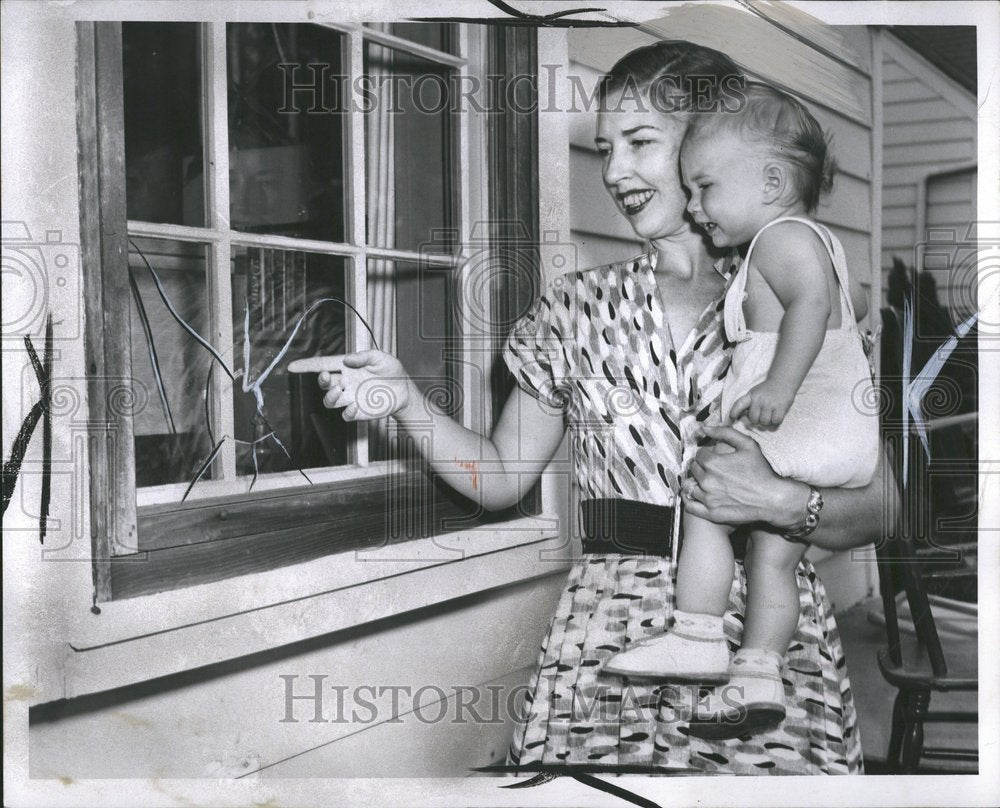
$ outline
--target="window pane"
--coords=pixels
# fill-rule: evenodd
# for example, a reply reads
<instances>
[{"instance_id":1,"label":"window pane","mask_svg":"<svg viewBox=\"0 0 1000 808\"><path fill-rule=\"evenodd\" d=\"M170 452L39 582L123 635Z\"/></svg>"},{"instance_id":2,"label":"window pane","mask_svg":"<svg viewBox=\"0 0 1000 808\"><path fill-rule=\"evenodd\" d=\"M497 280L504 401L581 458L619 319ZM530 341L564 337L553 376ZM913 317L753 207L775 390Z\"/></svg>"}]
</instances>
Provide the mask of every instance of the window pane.
<instances>
[{"instance_id":1,"label":"window pane","mask_svg":"<svg viewBox=\"0 0 1000 808\"><path fill-rule=\"evenodd\" d=\"M137 487L193 481L213 446L206 415L205 394L211 355L173 316L163 298L192 329L205 338L209 335L207 306L206 259L207 248L203 245L162 240L132 238L139 250L132 247L129 254L129 269L134 283L131 307L132 383L137 403L134 420ZM153 276L142 257L148 261L160 282L162 298ZM203 479L211 478L211 470L204 474Z\"/></svg>"},{"instance_id":2,"label":"window pane","mask_svg":"<svg viewBox=\"0 0 1000 808\"><path fill-rule=\"evenodd\" d=\"M365 23L366 27L385 32L431 48L451 54L457 54L457 25L453 23L441 23L443 24L398 22L399 23Z\"/></svg>"},{"instance_id":3,"label":"window pane","mask_svg":"<svg viewBox=\"0 0 1000 808\"><path fill-rule=\"evenodd\" d=\"M317 302L332 297L345 299L346 259L313 253L248 247L233 247L232 282L234 331L233 354L237 370L249 367L234 386L234 411L237 446L237 473L251 476L256 469L262 473L347 464L347 445L356 428L323 406L316 374L288 374L287 365L296 358L345 353L345 306L340 302ZM260 411L252 387L262 378ZM316 305L291 340L295 327L312 305ZM249 339L249 354L245 360L245 333ZM277 364L271 366L287 344L287 350Z\"/></svg>"},{"instance_id":4,"label":"window pane","mask_svg":"<svg viewBox=\"0 0 1000 808\"><path fill-rule=\"evenodd\" d=\"M407 262L376 259L369 261L368 276L369 321L376 338L383 349L395 354L420 389L427 394L439 409L454 417L460 415L461 408L460 393L453 381L454 371L448 358L449 337L454 342L452 290L454 269ZM370 460L383 460L394 453L386 445L385 429L370 431L369 454Z\"/></svg>"},{"instance_id":5,"label":"window pane","mask_svg":"<svg viewBox=\"0 0 1000 808\"><path fill-rule=\"evenodd\" d=\"M240 230L343 242L346 230L344 168L344 120L338 96L343 59L341 34L318 26L256 23L227 25L228 104L230 148L230 206L232 227Z\"/></svg>"},{"instance_id":6,"label":"window pane","mask_svg":"<svg viewBox=\"0 0 1000 808\"><path fill-rule=\"evenodd\" d=\"M204 191L199 44L199 26L194 23L157 23L125 22L122 27L127 207L128 219L195 226L204 226Z\"/></svg>"},{"instance_id":7,"label":"window pane","mask_svg":"<svg viewBox=\"0 0 1000 808\"><path fill-rule=\"evenodd\" d=\"M408 54L370 43L365 52L365 84L375 101L365 113L367 211L366 228L368 243L380 247L414 250L433 240L441 242L440 231L453 228L456 201L456 162L453 151L455 115L449 111L449 83L452 70Z\"/></svg>"}]
</instances>

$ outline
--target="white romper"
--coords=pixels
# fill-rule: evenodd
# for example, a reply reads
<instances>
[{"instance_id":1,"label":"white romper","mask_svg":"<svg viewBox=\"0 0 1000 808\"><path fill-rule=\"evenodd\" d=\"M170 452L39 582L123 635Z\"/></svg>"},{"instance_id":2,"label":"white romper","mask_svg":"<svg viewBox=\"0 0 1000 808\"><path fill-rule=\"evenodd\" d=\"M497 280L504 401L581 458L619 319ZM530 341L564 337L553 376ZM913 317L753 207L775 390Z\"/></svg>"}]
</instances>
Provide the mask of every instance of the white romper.
<instances>
[{"instance_id":1,"label":"white romper","mask_svg":"<svg viewBox=\"0 0 1000 808\"><path fill-rule=\"evenodd\" d=\"M842 327L828 330L821 348L781 425L776 428L757 428L741 418L732 426L755 440L776 474L823 487L859 487L868 484L874 475L879 449L878 417L870 403L872 380L850 298L845 254L840 241L825 227L804 218L784 217L769 223L755 236L724 300L724 322L728 341L736 343L722 395L721 414L726 419L736 401L756 385L765 380L776 351L779 334L747 330L743 309L750 257L761 232L780 221L797 221L814 229L829 252L840 291Z\"/></svg>"}]
</instances>

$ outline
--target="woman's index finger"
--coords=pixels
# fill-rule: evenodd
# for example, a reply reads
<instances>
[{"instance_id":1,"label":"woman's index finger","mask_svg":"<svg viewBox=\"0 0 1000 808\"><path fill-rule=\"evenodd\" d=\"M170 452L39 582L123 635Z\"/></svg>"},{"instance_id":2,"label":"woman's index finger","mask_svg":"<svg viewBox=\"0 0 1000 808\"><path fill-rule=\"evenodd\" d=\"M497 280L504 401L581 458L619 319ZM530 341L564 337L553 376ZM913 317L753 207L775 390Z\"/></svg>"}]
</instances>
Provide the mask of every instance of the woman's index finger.
<instances>
[{"instance_id":1,"label":"woman's index finger","mask_svg":"<svg viewBox=\"0 0 1000 808\"><path fill-rule=\"evenodd\" d=\"M315 373L328 372L333 373L342 371L344 364L344 359L343 355L328 355L326 356L320 356L296 359L288 364L287 369L288 373Z\"/></svg>"}]
</instances>

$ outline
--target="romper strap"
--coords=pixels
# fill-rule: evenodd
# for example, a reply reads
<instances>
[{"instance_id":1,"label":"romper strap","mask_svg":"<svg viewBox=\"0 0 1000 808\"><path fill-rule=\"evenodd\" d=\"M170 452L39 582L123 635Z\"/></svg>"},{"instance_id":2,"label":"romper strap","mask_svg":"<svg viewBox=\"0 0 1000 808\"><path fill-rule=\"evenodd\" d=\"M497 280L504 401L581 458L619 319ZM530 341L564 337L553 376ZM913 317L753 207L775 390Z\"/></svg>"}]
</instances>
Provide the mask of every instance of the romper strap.
<instances>
[{"instance_id":1,"label":"romper strap","mask_svg":"<svg viewBox=\"0 0 1000 808\"><path fill-rule=\"evenodd\" d=\"M748 271L752 251L760 235L769 227L784 221L795 221L806 225L815 231L826 248L831 260L840 291L841 309L842 317L841 328L850 328L855 326L856 320L853 304L850 298L846 257L841 243L826 227L818 223L802 217L781 217L768 223L755 235L748 248L740 268L726 296L724 311L724 320L727 337L731 342L739 342L746 338L746 327L743 304Z\"/></svg>"}]
</instances>

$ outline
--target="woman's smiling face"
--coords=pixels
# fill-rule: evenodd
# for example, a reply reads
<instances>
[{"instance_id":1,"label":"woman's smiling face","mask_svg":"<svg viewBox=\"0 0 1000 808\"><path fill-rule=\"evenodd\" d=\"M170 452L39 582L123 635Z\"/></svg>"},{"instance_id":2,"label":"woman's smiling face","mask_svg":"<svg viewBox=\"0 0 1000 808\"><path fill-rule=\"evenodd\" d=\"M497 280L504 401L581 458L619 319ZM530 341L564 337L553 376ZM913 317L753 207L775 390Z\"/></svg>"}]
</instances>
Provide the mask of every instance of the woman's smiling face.
<instances>
[{"instance_id":1,"label":"woman's smiling face","mask_svg":"<svg viewBox=\"0 0 1000 808\"><path fill-rule=\"evenodd\" d=\"M602 176L606 188L638 236L651 241L690 230L690 222L685 219L686 198L681 185L679 169L679 151L686 124L683 114L658 112L647 100L611 92L598 115L597 148L603 158Z\"/></svg>"}]
</instances>

